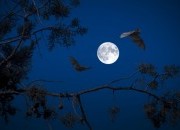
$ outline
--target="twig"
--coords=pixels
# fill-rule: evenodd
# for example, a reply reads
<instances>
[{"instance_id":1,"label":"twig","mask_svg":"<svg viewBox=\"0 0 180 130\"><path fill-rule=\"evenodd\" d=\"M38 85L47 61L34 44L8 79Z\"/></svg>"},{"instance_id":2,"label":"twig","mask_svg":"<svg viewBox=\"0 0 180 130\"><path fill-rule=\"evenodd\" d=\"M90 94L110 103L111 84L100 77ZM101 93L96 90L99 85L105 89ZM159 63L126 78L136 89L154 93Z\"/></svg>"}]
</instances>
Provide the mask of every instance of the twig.
<instances>
[{"instance_id":1,"label":"twig","mask_svg":"<svg viewBox=\"0 0 180 130\"><path fill-rule=\"evenodd\" d=\"M6 94L22 94L22 92L15 91L11 90L6 90L8 91L0 91L0 95L3 94L1 95Z\"/></svg>"},{"instance_id":2,"label":"twig","mask_svg":"<svg viewBox=\"0 0 180 130\"><path fill-rule=\"evenodd\" d=\"M41 79L37 79L39 80L35 80L29 83L27 86L31 86L33 83L40 82L47 82L58 83L62 83L64 81L54 80L49 80Z\"/></svg>"},{"instance_id":3,"label":"twig","mask_svg":"<svg viewBox=\"0 0 180 130\"><path fill-rule=\"evenodd\" d=\"M71 103L75 114L79 116L79 115L76 110L75 101L77 99L78 99L77 96L74 96L73 98L72 96ZM75 98L76 98L76 99L75 100ZM78 102L79 102L80 101L78 101Z\"/></svg>"},{"instance_id":4,"label":"twig","mask_svg":"<svg viewBox=\"0 0 180 130\"><path fill-rule=\"evenodd\" d=\"M92 130L92 128L89 122L88 121L83 107L82 104L80 96L77 96L77 98L79 102L80 109L82 114L83 120L86 124L89 129L90 130Z\"/></svg>"},{"instance_id":5,"label":"twig","mask_svg":"<svg viewBox=\"0 0 180 130\"><path fill-rule=\"evenodd\" d=\"M79 92L78 95L83 95L84 94L93 92L105 89L116 91L123 90L131 90L139 92L150 95L151 96L157 99L157 100L161 100L161 98L160 98L156 95L152 93L148 92L147 91L135 88L131 87L133 86L127 87L129 86L125 87L119 87L105 86L99 86L101 87L96 87L88 90L84 90Z\"/></svg>"},{"instance_id":6,"label":"twig","mask_svg":"<svg viewBox=\"0 0 180 130\"><path fill-rule=\"evenodd\" d=\"M39 10L36 5L35 0L32 0L37 12L37 15L40 23L42 24L39 13Z\"/></svg>"},{"instance_id":7,"label":"twig","mask_svg":"<svg viewBox=\"0 0 180 130\"><path fill-rule=\"evenodd\" d=\"M21 39L18 44L14 49L10 55L0 63L0 66L3 64L8 62L15 54L21 45L23 41L23 39Z\"/></svg>"},{"instance_id":8,"label":"twig","mask_svg":"<svg viewBox=\"0 0 180 130\"><path fill-rule=\"evenodd\" d=\"M156 74L152 81L156 81L160 76L167 75L167 73L163 73L161 74ZM147 91L149 87L148 83L146 83L145 91Z\"/></svg>"},{"instance_id":9,"label":"twig","mask_svg":"<svg viewBox=\"0 0 180 130\"><path fill-rule=\"evenodd\" d=\"M0 42L0 45L6 44L18 41L22 38L21 37L20 35L18 36L6 39Z\"/></svg>"},{"instance_id":10,"label":"twig","mask_svg":"<svg viewBox=\"0 0 180 130\"><path fill-rule=\"evenodd\" d=\"M41 6L38 8L36 9L39 10L41 9L49 3L49 0L46 1L48 2L46 2ZM27 13L26 18L27 18L35 13L36 12L32 12L28 14Z\"/></svg>"},{"instance_id":11,"label":"twig","mask_svg":"<svg viewBox=\"0 0 180 130\"><path fill-rule=\"evenodd\" d=\"M129 79L130 78L137 74L139 71L138 69L137 71L136 71L130 75L126 77L122 77L112 81L107 84L110 85L114 83L119 82L121 80Z\"/></svg>"}]
</instances>

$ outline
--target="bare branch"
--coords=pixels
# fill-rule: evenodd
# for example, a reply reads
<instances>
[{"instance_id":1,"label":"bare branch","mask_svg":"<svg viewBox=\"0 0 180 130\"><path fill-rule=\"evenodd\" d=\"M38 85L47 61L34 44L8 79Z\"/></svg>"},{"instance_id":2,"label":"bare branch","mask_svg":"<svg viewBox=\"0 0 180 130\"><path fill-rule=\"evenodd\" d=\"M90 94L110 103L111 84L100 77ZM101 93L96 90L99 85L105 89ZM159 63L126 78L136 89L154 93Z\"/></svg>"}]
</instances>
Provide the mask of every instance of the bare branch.
<instances>
[{"instance_id":1,"label":"bare branch","mask_svg":"<svg viewBox=\"0 0 180 130\"><path fill-rule=\"evenodd\" d=\"M129 79L136 75L139 71L138 69L137 71L136 71L128 76L126 77L122 77L112 81L107 84L110 85L114 83L118 82L122 80Z\"/></svg>"},{"instance_id":2,"label":"bare branch","mask_svg":"<svg viewBox=\"0 0 180 130\"><path fill-rule=\"evenodd\" d=\"M39 80L34 80L27 85L27 86L31 86L33 84L37 82L47 82L58 83L62 83L64 81L54 80L49 80L41 79L37 79Z\"/></svg>"}]
</instances>

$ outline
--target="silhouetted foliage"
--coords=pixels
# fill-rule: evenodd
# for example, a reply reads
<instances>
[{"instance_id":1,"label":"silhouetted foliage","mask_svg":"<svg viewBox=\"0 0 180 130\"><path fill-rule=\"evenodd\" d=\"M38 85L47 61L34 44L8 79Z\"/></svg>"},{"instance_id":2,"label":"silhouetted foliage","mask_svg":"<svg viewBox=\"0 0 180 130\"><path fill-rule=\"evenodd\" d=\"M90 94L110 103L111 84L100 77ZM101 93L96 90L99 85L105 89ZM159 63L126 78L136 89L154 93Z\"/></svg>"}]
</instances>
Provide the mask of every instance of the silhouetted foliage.
<instances>
[{"instance_id":1,"label":"silhouetted foliage","mask_svg":"<svg viewBox=\"0 0 180 130\"><path fill-rule=\"evenodd\" d=\"M62 46L68 47L75 43L74 38L72 38L78 34L82 35L87 32L87 29L86 29L82 27L78 27L80 26L75 27L73 26L72 30L68 24L68 26L61 24L63 25L60 25L56 27L53 28L50 35L49 36L49 49L52 50L55 46L57 44L64 45Z\"/></svg>"},{"instance_id":2,"label":"silhouetted foliage","mask_svg":"<svg viewBox=\"0 0 180 130\"><path fill-rule=\"evenodd\" d=\"M14 12L10 12L6 15L8 16L6 16L2 19L0 21L1 25L0 23L0 40L2 40L5 35L12 31L12 29L16 24L16 17L14 16Z\"/></svg>"},{"instance_id":3,"label":"silhouetted foliage","mask_svg":"<svg viewBox=\"0 0 180 130\"><path fill-rule=\"evenodd\" d=\"M9 119L9 116L14 116L15 115L17 110L16 109L16 108L11 105L11 101L12 102L14 98L13 95L9 94L1 94L0 97L0 116L3 118L6 123L8 123Z\"/></svg>"},{"instance_id":4,"label":"silhouetted foliage","mask_svg":"<svg viewBox=\"0 0 180 130\"><path fill-rule=\"evenodd\" d=\"M120 108L116 106L113 106L109 108L108 111L110 118L110 119L113 123L115 121L117 117L119 112L120 112Z\"/></svg>"},{"instance_id":5,"label":"silhouetted foliage","mask_svg":"<svg viewBox=\"0 0 180 130\"><path fill-rule=\"evenodd\" d=\"M163 80L164 79L172 78L178 75L180 70L180 67L175 65L168 65L164 66L164 71L166 75L163 76Z\"/></svg>"},{"instance_id":6,"label":"silhouetted foliage","mask_svg":"<svg viewBox=\"0 0 180 130\"><path fill-rule=\"evenodd\" d=\"M26 78L28 72L30 68L32 54L35 46L35 43L33 42L31 42L31 44L27 46L21 47L19 51L16 52L16 54L14 54L10 60L5 63L7 64L2 64L0 67L0 77L1 81L0 85L0 89L7 90L11 89L11 90L16 88L16 84L18 83L25 78ZM1 45L0 48L1 53L3 56L0 60L1 61L5 60L4 59L3 57L8 57L11 53L13 50L13 45L7 44L3 44L5 45Z\"/></svg>"},{"instance_id":7,"label":"silhouetted foliage","mask_svg":"<svg viewBox=\"0 0 180 130\"><path fill-rule=\"evenodd\" d=\"M156 100L152 100L152 102L148 104L144 105L145 113L146 113L148 118L152 121L153 125L158 128L164 123L167 122L171 122L176 123L179 119L180 121L180 107L179 100L177 100L178 98L176 93L174 94L173 92L172 94L168 93L170 94L165 94L162 99L162 102L160 102Z\"/></svg>"},{"instance_id":8,"label":"silhouetted foliage","mask_svg":"<svg viewBox=\"0 0 180 130\"><path fill-rule=\"evenodd\" d=\"M78 35L82 35L87 32L87 29L81 26L77 17L71 20L69 25L66 24L63 19L69 17L71 12L72 8L79 5L79 0L71 0L67 1L59 0L44 1L38 0L19 0L17 1L9 1L9 5L13 5L11 10L9 7L9 12L1 12L0 27L0 92L13 91L19 90L19 85L21 85L21 81L26 78L29 71L31 67L31 60L33 53L33 51L39 42L43 40L49 40L49 49L53 49L57 43L64 46L70 46L75 43L74 36ZM45 90L39 88L39 86L33 85L28 87L26 93L29 98L30 102L30 107L26 114L28 116L43 117L44 119L48 119L52 118L55 113L54 111L47 107ZM16 109L10 105L14 98L16 96L12 94L1 93L0 96L0 115L4 118L7 123L9 115L13 115L16 113ZM53 18L53 15L56 19L61 19L60 23L59 20L55 21L54 25L46 26L42 26L43 20L49 20ZM40 33L38 32L49 31L49 39L43 39ZM62 106L59 107L62 108Z\"/></svg>"},{"instance_id":9,"label":"silhouetted foliage","mask_svg":"<svg viewBox=\"0 0 180 130\"><path fill-rule=\"evenodd\" d=\"M66 127L71 128L74 126L77 120L77 118L74 114L70 113L65 114L62 118L61 116L61 121Z\"/></svg>"},{"instance_id":10,"label":"silhouetted foliage","mask_svg":"<svg viewBox=\"0 0 180 130\"><path fill-rule=\"evenodd\" d=\"M140 73L144 74L148 74L152 76L155 76L156 75L156 71L154 65L150 64L140 64L138 68L138 69L140 72Z\"/></svg>"},{"instance_id":11,"label":"silhouetted foliage","mask_svg":"<svg viewBox=\"0 0 180 130\"><path fill-rule=\"evenodd\" d=\"M155 80L154 80L150 82L149 81L148 85L150 88L155 89L157 88L159 83Z\"/></svg>"}]
</instances>

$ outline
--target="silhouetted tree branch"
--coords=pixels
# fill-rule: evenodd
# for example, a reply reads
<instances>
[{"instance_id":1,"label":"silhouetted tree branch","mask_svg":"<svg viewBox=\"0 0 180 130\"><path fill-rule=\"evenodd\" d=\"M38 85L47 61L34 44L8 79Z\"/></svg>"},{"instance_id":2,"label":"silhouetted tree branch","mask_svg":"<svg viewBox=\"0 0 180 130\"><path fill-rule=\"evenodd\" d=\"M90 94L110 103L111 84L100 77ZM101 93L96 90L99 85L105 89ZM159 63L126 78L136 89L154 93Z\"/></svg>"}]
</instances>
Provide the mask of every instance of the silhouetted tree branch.
<instances>
[{"instance_id":1,"label":"silhouetted tree branch","mask_svg":"<svg viewBox=\"0 0 180 130\"><path fill-rule=\"evenodd\" d=\"M158 95L152 93L152 92L142 89L136 88L139 86L134 85L134 84L130 86L116 86L104 85L88 89L77 92L72 92L66 93L60 92L58 93L48 92L44 90L38 88L33 85L34 81L30 83L29 82L28 86L27 86L22 89L18 89L15 91L2 91L1 90L0 95L14 94L17 95L30 93L31 96L35 95L37 99L38 97L38 95L50 96L62 98L66 98L71 99L69 98L77 97L82 115L82 120L85 122L89 129L92 129L92 127L89 123L88 121L85 113L81 102L80 100L80 96L87 94L96 92L102 90L106 89L112 91L119 91L123 90L130 91L135 91L141 93L143 93L147 95L152 97L161 104L168 104L169 106L174 104L175 102L178 103L179 103L179 99L178 97L176 101L163 98L163 96L162 95L158 96ZM153 82L158 76L163 76L165 75L165 73L161 73L163 74L159 74L155 75L155 79L153 77ZM131 75L135 74L133 73L129 76L127 77L132 78ZM170 72L166 74L167 75L170 73L174 73L174 72L167 71ZM149 71L149 73L152 73L152 71ZM172 69L170 70L174 70L176 69ZM141 72L141 70L138 71ZM147 108L147 106L144 107ZM115 80L118 81L120 80ZM170 76L172 76L171 74ZM167 76L165 77L167 78ZM121 77L120 79L122 79Z\"/></svg>"},{"instance_id":2,"label":"silhouetted tree branch","mask_svg":"<svg viewBox=\"0 0 180 130\"><path fill-rule=\"evenodd\" d=\"M10 90L6 91L2 91L0 92L0 96L5 95L13 94L17 95L26 94L30 95L38 100L40 100L37 98L41 98L42 95L57 97L62 98L66 98L71 99L69 98L77 97L82 115L82 121L85 122L89 129L92 129L92 127L89 123L87 119L86 113L84 111L81 100L80 99L81 96L87 94L96 92L102 90L107 89L113 91L119 91L123 90L130 91L135 91L141 93L143 93L152 97L161 104L165 104L169 106L167 107L171 107L172 104L173 106L175 102L178 103L179 103L179 101L178 97L176 101L163 98L163 96L162 95L158 96L158 95L152 93L152 92L145 90L136 88L139 86L134 86L134 84L130 86L126 86L122 87L123 86L117 86L103 85L101 86L88 89L77 92L72 92L66 93L60 92L58 93L48 92L44 90L34 86L33 83L33 82L28 84L31 85L24 88L18 89L15 91ZM127 76L130 78L131 78L131 76ZM158 74L159 77L161 74ZM147 109L147 106L144 107ZM157 74L155 77L157 78ZM169 73L171 72L169 71L168 71ZM163 76L164 74L164 73L162 74ZM44 104L43 102L42 104ZM44 100L43 101L44 103ZM179 111L179 108L178 109Z\"/></svg>"},{"instance_id":3,"label":"silhouetted tree branch","mask_svg":"<svg viewBox=\"0 0 180 130\"><path fill-rule=\"evenodd\" d=\"M36 35L38 33L43 31L52 30L56 28L53 26L48 26L50 27L45 27L37 30L33 32L28 36L23 36L19 35L14 37L8 38L1 41L0 44L6 44L18 41L22 39L27 39L25 40L32 38L30 36Z\"/></svg>"}]
</instances>

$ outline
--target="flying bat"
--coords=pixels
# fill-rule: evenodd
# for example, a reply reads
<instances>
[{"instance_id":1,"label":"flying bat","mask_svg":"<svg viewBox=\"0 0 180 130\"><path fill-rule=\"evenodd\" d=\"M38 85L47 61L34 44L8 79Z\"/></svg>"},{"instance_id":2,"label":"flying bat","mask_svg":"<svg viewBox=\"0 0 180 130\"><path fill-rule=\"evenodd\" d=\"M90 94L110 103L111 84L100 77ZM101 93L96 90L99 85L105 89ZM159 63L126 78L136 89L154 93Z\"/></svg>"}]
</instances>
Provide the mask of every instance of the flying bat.
<instances>
[{"instance_id":1,"label":"flying bat","mask_svg":"<svg viewBox=\"0 0 180 130\"><path fill-rule=\"evenodd\" d=\"M70 56L69 58L71 63L76 71L80 72L83 71L90 69L90 67L86 67L79 64L79 63L74 57Z\"/></svg>"},{"instance_id":2,"label":"flying bat","mask_svg":"<svg viewBox=\"0 0 180 130\"><path fill-rule=\"evenodd\" d=\"M120 38L130 37L134 43L140 47L141 48L145 50L145 45L143 40L140 36L140 29L135 29L135 30L127 32L122 33L120 36Z\"/></svg>"}]
</instances>

